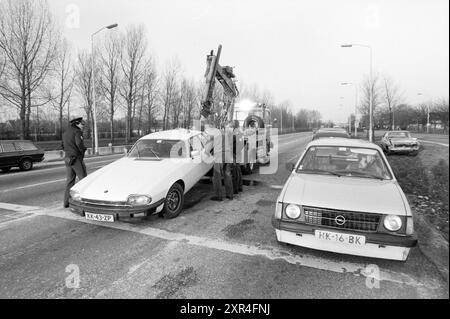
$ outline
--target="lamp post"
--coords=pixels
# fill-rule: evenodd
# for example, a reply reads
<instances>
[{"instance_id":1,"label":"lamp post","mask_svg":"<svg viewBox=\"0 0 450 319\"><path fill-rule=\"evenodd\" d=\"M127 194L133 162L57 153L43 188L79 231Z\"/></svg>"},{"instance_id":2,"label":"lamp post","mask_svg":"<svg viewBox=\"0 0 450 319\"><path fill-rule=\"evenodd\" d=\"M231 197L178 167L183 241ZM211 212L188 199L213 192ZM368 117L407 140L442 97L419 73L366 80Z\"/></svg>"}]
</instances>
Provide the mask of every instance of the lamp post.
<instances>
[{"instance_id":1,"label":"lamp post","mask_svg":"<svg viewBox=\"0 0 450 319\"><path fill-rule=\"evenodd\" d=\"M430 99L430 103L428 103L427 104L427 134L429 134L430 126L430 104L431 102L432 103L431 99ZM419 92L419 93L416 94L420 96L426 95L430 98L430 96L428 94L424 94Z\"/></svg>"},{"instance_id":2,"label":"lamp post","mask_svg":"<svg viewBox=\"0 0 450 319\"><path fill-rule=\"evenodd\" d=\"M118 24L116 23L103 27L91 35L91 55L92 55L91 59L92 89L93 110L94 132L94 154L98 156L98 133L97 129L96 110L95 86L95 82L94 61L94 36L98 33L105 29L112 29L118 26Z\"/></svg>"},{"instance_id":3,"label":"lamp post","mask_svg":"<svg viewBox=\"0 0 450 319\"><path fill-rule=\"evenodd\" d=\"M373 78L373 70L372 72L373 66L373 60L372 47L368 45L358 44L343 44L345 45L341 45L341 47L346 48L356 46L364 47L369 49L370 51L370 73L369 78L370 76L369 105L369 122L370 120L369 129L369 141L373 143L373 90L373 82L372 84Z\"/></svg>"},{"instance_id":4,"label":"lamp post","mask_svg":"<svg viewBox=\"0 0 450 319\"><path fill-rule=\"evenodd\" d=\"M340 84L344 86L350 85L354 87L355 91L355 125L354 123L355 129L354 127L355 138L357 135L356 117L357 115L357 104L358 98L357 87L354 83L348 82L344 82Z\"/></svg>"}]
</instances>

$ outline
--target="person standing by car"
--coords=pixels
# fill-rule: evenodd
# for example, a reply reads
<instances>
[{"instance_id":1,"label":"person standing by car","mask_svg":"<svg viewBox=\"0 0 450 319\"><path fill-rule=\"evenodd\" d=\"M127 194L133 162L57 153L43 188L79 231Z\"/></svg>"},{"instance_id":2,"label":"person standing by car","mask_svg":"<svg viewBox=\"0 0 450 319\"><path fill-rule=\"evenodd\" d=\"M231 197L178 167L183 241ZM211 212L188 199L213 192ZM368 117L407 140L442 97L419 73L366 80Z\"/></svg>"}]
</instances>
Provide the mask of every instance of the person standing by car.
<instances>
[{"instance_id":1,"label":"person standing by car","mask_svg":"<svg viewBox=\"0 0 450 319\"><path fill-rule=\"evenodd\" d=\"M240 129L239 121L235 120L233 123L233 166L232 170L233 186L233 190L234 194L238 194L238 193L243 191L242 173L240 166L242 154L243 144L243 135Z\"/></svg>"},{"instance_id":2,"label":"person standing by car","mask_svg":"<svg viewBox=\"0 0 450 319\"><path fill-rule=\"evenodd\" d=\"M69 207L69 193L70 189L75 183L76 176L80 180L87 176L86 167L84 161L84 156L86 149L83 140L82 130L83 130L85 123L82 117L71 120L68 128L63 135L62 148L65 152L66 180L66 186L63 205L65 208Z\"/></svg>"}]
</instances>

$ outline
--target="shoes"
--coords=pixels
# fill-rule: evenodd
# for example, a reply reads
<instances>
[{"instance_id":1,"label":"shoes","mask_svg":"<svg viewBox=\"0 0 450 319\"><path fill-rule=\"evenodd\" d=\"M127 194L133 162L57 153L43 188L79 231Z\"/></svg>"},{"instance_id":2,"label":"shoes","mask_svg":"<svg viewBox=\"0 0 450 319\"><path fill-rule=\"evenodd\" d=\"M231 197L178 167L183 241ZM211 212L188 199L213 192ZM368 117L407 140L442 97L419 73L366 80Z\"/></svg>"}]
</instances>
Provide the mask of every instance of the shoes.
<instances>
[{"instance_id":1,"label":"shoes","mask_svg":"<svg viewBox=\"0 0 450 319\"><path fill-rule=\"evenodd\" d=\"M210 200L217 201L223 201L223 199L215 196L211 198L210 199Z\"/></svg>"},{"instance_id":2,"label":"shoes","mask_svg":"<svg viewBox=\"0 0 450 319\"><path fill-rule=\"evenodd\" d=\"M65 208L69 208L69 204L64 204L63 207Z\"/></svg>"},{"instance_id":3,"label":"shoes","mask_svg":"<svg viewBox=\"0 0 450 319\"><path fill-rule=\"evenodd\" d=\"M233 200L233 196L226 196L227 199Z\"/></svg>"}]
</instances>

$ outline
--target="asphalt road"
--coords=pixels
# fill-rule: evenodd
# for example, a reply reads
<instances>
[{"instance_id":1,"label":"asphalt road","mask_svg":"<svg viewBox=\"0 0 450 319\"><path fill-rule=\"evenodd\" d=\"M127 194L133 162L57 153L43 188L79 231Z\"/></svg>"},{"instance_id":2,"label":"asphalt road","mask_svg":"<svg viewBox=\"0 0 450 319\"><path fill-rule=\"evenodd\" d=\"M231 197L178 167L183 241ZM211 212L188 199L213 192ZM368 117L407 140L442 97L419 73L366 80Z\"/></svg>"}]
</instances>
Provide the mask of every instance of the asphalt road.
<instances>
[{"instance_id":1,"label":"asphalt road","mask_svg":"<svg viewBox=\"0 0 450 319\"><path fill-rule=\"evenodd\" d=\"M187 194L184 212L179 217L169 220L152 217L145 219L134 219L105 224L88 221L61 207L64 185L64 168L61 163L43 165L30 172L14 172L0 175L0 298L247 298L448 298L448 285L442 278L436 268L422 253L418 247L413 249L407 262L398 262L328 253L277 243L271 221L275 201L289 173L284 167L287 162L296 160L311 138L310 132L280 136L278 168L274 174L255 174L245 177L244 191L234 199L219 203L208 200L212 195L210 181L203 180ZM90 158L87 165L89 173L121 156Z\"/></svg>"}]
</instances>

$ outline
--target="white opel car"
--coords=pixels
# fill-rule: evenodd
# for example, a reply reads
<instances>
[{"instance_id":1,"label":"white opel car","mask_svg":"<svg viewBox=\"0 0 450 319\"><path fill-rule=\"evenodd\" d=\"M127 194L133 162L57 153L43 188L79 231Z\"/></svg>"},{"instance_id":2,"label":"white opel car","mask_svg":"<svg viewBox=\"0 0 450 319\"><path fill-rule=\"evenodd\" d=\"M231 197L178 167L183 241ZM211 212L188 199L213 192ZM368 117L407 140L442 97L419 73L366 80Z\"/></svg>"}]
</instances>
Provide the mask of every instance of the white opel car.
<instances>
[{"instance_id":1,"label":"white opel car","mask_svg":"<svg viewBox=\"0 0 450 319\"><path fill-rule=\"evenodd\" d=\"M126 156L96 171L80 181L71 188L69 204L72 210L92 220L113 222L121 217L133 217L158 213L167 218L172 218L178 216L182 210L184 195L213 167L213 156L208 152L210 140L206 133L181 129L164 131L150 134L138 140Z\"/></svg>"},{"instance_id":2,"label":"white opel car","mask_svg":"<svg viewBox=\"0 0 450 319\"><path fill-rule=\"evenodd\" d=\"M291 165L292 171L277 200L275 213L272 219L278 241L309 248L346 254L405 261L410 251L417 243L417 238L413 228L413 218L409 204L380 147L367 141L353 139L325 138L310 142L297 163Z\"/></svg>"}]
</instances>

